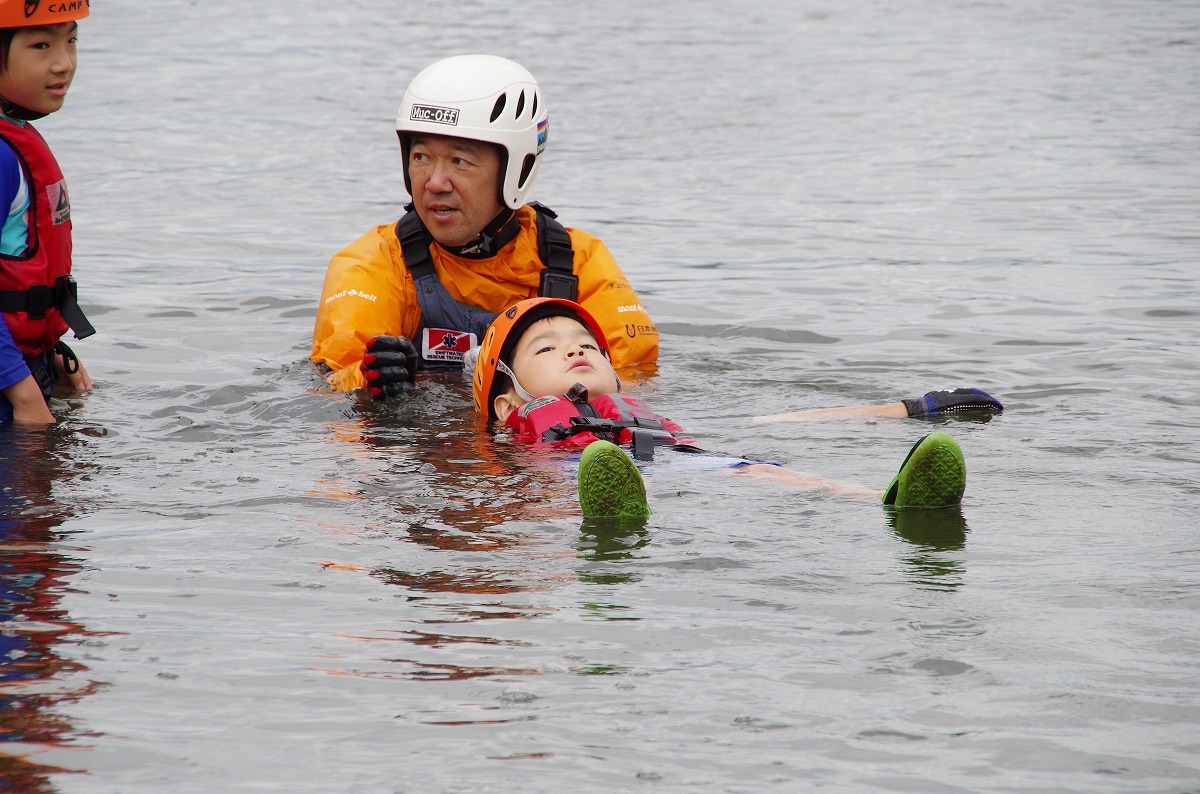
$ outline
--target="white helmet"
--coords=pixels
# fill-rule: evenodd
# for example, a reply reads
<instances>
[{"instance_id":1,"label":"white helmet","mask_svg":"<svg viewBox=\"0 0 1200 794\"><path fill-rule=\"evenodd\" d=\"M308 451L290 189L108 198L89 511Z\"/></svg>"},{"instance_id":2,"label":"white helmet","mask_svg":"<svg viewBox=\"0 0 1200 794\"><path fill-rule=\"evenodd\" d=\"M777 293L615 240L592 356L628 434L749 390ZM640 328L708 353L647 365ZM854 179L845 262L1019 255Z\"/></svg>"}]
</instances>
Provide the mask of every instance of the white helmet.
<instances>
[{"instance_id":1,"label":"white helmet","mask_svg":"<svg viewBox=\"0 0 1200 794\"><path fill-rule=\"evenodd\" d=\"M405 185L411 196L412 190L408 169L410 135L420 133L433 134L487 142L498 145L503 151L499 200L513 210L522 206L533 185L545 146L548 128L548 116L537 82L527 70L515 62L496 56L477 54L451 57L428 66L411 81L400 106L396 124L402 150Z\"/></svg>"}]
</instances>

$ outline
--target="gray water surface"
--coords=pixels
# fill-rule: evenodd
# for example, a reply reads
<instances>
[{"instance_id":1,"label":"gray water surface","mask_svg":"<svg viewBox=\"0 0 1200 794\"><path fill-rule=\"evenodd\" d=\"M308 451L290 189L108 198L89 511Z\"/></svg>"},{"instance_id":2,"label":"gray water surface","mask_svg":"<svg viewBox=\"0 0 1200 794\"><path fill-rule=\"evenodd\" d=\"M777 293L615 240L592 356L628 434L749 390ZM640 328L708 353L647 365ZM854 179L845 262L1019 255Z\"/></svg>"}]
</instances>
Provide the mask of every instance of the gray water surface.
<instances>
[{"instance_id":1,"label":"gray water surface","mask_svg":"<svg viewBox=\"0 0 1200 794\"><path fill-rule=\"evenodd\" d=\"M70 179L81 298L99 334L74 345L98 385L91 396L59 405L66 423L47 435L0 429L3 785L22 793L643 791L1192 792L1200 790L1200 539L1197 535L1200 363L1200 3L1167 1L759 3L451 3L425 7L305 0L274 6L161 0L153 4L98 3L82 27L79 74L66 108L40 124ZM535 197L608 242L663 334L660 365L629 380L707 446L883 489L914 440L933 428L952 432L965 450L970 477L962 511L889 515L876 506L658 462L647 473L654 515L641 531L582 523L564 463L481 436L463 384L440 377L400 404L368 409L324 391L305 357L327 258L372 225L396 219L405 200L392 121L407 80L435 58L474 50L514 57L537 74L551 108L551 140ZM992 421L849 420L750 428L749 417L793 409L888 401L958 384L991 390L1008 408Z\"/></svg>"}]
</instances>

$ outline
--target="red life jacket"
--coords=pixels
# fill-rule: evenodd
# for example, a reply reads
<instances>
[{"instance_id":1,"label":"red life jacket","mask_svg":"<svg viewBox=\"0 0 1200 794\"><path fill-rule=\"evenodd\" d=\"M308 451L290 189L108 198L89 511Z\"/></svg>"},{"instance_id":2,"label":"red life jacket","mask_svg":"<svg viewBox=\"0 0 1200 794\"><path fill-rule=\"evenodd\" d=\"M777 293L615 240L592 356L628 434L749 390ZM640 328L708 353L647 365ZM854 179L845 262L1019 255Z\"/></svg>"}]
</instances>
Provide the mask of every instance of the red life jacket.
<instances>
[{"instance_id":1,"label":"red life jacket","mask_svg":"<svg viewBox=\"0 0 1200 794\"><path fill-rule=\"evenodd\" d=\"M65 181L60 168L44 139L32 126L0 122L0 137L11 146L23 167L30 198L30 219L26 252L16 256L0 255L0 309L16 344L25 356L36 356L51 350L69 327L75 329L77 339L95 333L76 303L74 281L70 277L72 249L70 207Z\"/></svg>"},{"instance_id":2,"label":"red life jacket","mask_svg":"<svg viewBox=\"0 0 1200 794\"><path fill-rule=\"evenodd\" d=\"M632 444L637 457L649 457L654 445L691 445L694 441L682 436L683 428L672 420L656 415L640 397L618 394L603 395L590 402L574 402L563 396L544 397L531 401L509 415L505 425L512 432L514 440L523 443L557 443L582 448L599 438L619 444Z\"/></svg>"}]
</instances>

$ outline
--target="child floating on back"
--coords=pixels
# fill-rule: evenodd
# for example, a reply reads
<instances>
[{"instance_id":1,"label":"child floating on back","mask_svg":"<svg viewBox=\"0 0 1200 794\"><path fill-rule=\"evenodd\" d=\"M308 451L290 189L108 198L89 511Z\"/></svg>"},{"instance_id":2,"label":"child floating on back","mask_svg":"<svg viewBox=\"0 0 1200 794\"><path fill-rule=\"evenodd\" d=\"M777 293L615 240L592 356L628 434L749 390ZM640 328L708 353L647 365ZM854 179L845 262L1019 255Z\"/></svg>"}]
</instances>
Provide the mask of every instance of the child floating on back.
<instances>
[{"instance_id":1,"label":"child floating on back","mask_svg":"<svg viewBox=\"0 0 1200 794\"><path fill-rule=\"evenodd\" d=\"M490 421L504 426L517 441L532 443L555 442L585 447L579 465L579 498L585 516L643 517L649 514L643 482L634 462L618 444L628 445L639 459L653 454L653 446L671 446L685 453L704 455L718 468L835 495L876 498L893 508L936 508L960 504L965 487L965 466L959 445L948 435L939 431L926 435L913 446L886 491L881 491L790 470L781 466L704 452L683 436L683 427L654 413L640 398L622 393L620 381L609 360L605 337L595 320L580 305L564 299L536 298L520 302L501 314L489 328L477 352L473 374L473 393L476 409ZM976 389L926 394L920 404L955 403L954 394L999 411L999 402Z\"/></svg>"}]
</instances>

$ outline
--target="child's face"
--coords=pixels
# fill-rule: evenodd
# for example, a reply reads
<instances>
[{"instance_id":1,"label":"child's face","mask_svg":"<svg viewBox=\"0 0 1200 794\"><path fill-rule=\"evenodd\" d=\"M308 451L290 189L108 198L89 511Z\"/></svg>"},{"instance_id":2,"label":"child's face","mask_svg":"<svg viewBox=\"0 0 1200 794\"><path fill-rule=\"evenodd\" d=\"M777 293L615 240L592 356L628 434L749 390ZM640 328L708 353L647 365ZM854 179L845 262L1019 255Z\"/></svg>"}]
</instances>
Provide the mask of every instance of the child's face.
<instances>
[{"instance_id":1,"label":"child's face","mask_svg":"<svg viewBox=\"0 0 1200 794\"><path fill-rule=\"evenodd\" d=\"M0 94L14 104L39 113L51 113L61 108L76 69L76 40L78 25L74 21L60 24L19 29L13 36L6 65L0 73Z\"/></svg>"},{"instance_id":2,"label":"child's face","mask_svg":"<svg viewBox=\"0 0 1200 794\"><path fill-rule=\"evenodd\" d=\"M618 391L619 383L614 369L587 328L572 317L554 316L534 322L522 335L513 351L510 366L520 384L535 397L562 395L578 382L586 387L591 398ZM502 421L524 402L511 390L496 399L496 416Z\"/></svg>"}]
</instances>

